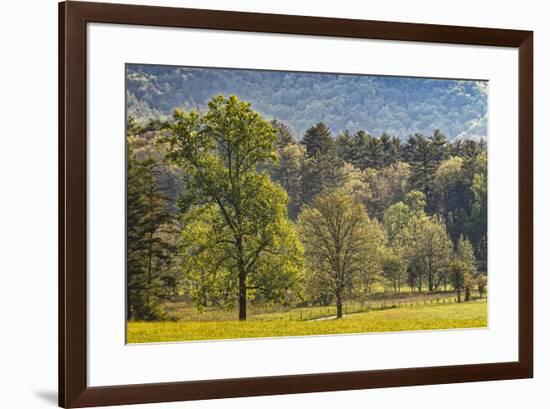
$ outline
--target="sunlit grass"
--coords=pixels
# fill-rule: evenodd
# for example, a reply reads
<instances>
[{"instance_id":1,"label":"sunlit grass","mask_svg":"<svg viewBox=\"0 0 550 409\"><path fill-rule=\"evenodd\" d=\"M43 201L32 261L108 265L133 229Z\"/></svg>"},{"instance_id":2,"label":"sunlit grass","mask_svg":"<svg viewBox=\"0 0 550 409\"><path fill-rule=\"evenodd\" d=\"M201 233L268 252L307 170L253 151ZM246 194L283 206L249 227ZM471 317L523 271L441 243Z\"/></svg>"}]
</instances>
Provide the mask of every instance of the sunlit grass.
<instances>
[{"instance_id":1,"label":"sunlit grass","mask_svg":"<svg viewBox=\"0 0 550 409\"><path fill-rule=\"evenodd\" d=\"M128 322L127 343L136 343L225 339L336 334L424 330L487 327L487 301L483 300L464 303L415 305L371 311L364 313L350 314L339 320L333 319L321 321L308 321L309 309L292 310L292 314L282 314L268 319L260 314L245 323L234 320L214 321L144 322ZM303 317L300 321L300 311Z\"/></svg>"}]
</instances>

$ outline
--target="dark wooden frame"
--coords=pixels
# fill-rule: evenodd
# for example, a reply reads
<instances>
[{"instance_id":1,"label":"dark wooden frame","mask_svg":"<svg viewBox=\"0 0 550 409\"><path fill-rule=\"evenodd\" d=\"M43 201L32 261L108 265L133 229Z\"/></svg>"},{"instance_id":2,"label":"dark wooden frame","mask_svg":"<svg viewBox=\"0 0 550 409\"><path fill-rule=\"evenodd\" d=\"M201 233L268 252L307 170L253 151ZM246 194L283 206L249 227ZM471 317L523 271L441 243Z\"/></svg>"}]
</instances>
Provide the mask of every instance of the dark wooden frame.
<instances>
[{"instance_id":1,"label":"dark wooden frame","mask_svg":"<svg viewBox=\"0 0 550 409\"><path fill-rule=\"evenodd\" d=\"M371 21L174 8L79 2L59 3L59 405L63 407L80 407L267 395L478 381L529 378L533 376L533 87L533 32L526 31ZM86 194L86 24L90 22L228 30L326 36L513 47L519 49L519 268L519 361L513 362L315 374L100 387L87 387L86 328Z\"/></svg>"}]
</instances>

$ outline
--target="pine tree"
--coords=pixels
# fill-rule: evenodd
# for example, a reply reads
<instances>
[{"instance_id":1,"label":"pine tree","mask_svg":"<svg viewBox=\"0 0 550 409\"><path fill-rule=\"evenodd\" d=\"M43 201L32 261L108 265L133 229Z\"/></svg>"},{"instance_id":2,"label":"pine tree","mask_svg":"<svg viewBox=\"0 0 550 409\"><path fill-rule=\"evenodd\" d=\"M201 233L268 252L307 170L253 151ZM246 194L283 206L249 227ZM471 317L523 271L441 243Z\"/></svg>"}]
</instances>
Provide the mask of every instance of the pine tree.
<instances>
[{"instance_id":1,"label":"pine tree","mask_svg":"<svg viewBox=\"0 0 550 409\"><path fill-rule=\"evenodd\" d=\"M301 142L306 148L306 152L309 157L313 157L317 155L325 154L331 150L334 146L334 142L329 128L327 128L325 124L320 122L314 126L308 129L305 133L303 137Z\"/></svg>"},{"instance_id":2,"label":"pine tree","mask_svg":"<svg viewBox=\"0 0 550 409\"><path fill-rule=\"evenodd\" d=\"M127 284L128 288L127 303L127 319L136 319L151 320L161 318L164 314L159 304L163 291L163 273L167 270L174 245L166 238L169 237L171 216L167 209L166 200L159 183L160 172L158 163L155 158L149 156L139 157L132 148L132 139L129 137L127 164Z\"/></svg>"},{"instance_id":3,"label":"pine tree","mask_svg":"<svg viewBox=\"0 0 550 409\"><path fill-rule=\"evenodd\" d=\"M336 144L338 156L348 163L352 163L354 158L355 150L354 142L352 136L346 129L345 131L339 134L336 140Z\"/></svg>"},{"instance_id":4,"label":"pine tree","mask_svg":"<svg viewBox=\"0 0 550 409\"><path fill-rule=\"evenodd\" d=\"M406 156L408 161L411 165L411 188L422 191L426 197L427 209L429 213L433 214L435 205L434 190L434 180L437 169L440 163L448 157L448 152L446 138L437 129L431 138L427 138L421 134L416 134L408 139L406 150Z\"/></svg>"},{"instance_id":5,"label":"pine tree","mask_svg":"<svg viewBox=\"0 0 550 409\"><path fill-rule=\"evenodd\" d=\"M294 134L292 130L288 125L283 122L276 119L274 119L270 122L277 135L277 139L276 144L277 149L281 149L287 146L296 142L295 139Z\"/></svg>"}]
</instances>

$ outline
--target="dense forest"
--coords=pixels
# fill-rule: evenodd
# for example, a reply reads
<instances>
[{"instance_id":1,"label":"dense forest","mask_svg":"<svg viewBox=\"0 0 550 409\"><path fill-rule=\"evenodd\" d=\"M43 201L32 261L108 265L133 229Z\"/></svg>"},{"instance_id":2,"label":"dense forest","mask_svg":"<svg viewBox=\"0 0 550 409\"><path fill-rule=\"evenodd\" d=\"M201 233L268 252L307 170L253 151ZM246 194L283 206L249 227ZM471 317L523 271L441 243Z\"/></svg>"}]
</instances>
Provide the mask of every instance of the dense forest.
<instances>
[{"instance_id":1,"label":"dense forest","mask_svg":"<svg viewBox=\"0 0 550 409\"><path fill-rule=\"evenodd\" d=\"M362 129L337 131L323 122L312 121L300 134L282 120L266 118L249 103L232 95L211 97L205 109L175 109L169 118L146 119L133 117L137 105L128 110L127 141L127 315L130 320L164 320L164 301L178 297L201 309L213 307L235 311L235 318L246 321L248 305L336 305L338 318L347 300L367 301L372 294L379 291L427 293L453 290L458 301L468 301L474 290L483 297L487 283L487 147L484 140L448 139L438 128L426 133L413 133L405 139L385 133L373 134ZM167 110L169 106L149 104L147 109Z\"/></svg>"},{"instance_id":2,"label":"dense forest","mask_svg":"<svg viewBox=\"0 0 550 409\"><path fill-rule=\"evenodd\" d=\"M385 132L404 140L414 133L428 134L438 127L449 139L478 139L486 136L487 116L487 82L375 76L309 73L209 68L199 68L131 64L127 66L127 101L129 114L139 121L160 117L170 118L174 107L189 110L195 108L204 109L212 95L237 95L243 100L252 102L254 109L268 119L280 119L300 138L309 127L321 120L336 134L348 129L352 133L363 129L374 135L380 135Z\"/></svg>"}]
</instances>

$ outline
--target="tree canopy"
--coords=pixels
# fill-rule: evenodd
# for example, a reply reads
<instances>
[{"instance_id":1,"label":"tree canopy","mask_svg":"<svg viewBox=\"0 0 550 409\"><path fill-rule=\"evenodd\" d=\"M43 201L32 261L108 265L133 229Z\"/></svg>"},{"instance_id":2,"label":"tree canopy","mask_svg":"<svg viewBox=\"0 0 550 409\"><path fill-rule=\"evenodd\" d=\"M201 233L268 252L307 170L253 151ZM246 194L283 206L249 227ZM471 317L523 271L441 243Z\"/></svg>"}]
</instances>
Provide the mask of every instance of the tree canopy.
<instances>
[{"instance_id":1,"label":"tree canopy","mask_svg":"<svg viewBox=\"0 0 550 409\"><path fill-rule=\"evenodd\" d=\"M184 168L187 175L187 189L180 202L182 210L193 209L183 230L183 246L194 269L201 273L215 266L214 274L223 275L223 298L226 303L238 302L240 319L246 319L247 294L250 290L263 291L268 297L281 296L270 284L270 279L276 279L289 286L293 280L285 280L274 273L295 274L299 272L300 244L292 234L286 216L287 195L282 187L271 181L266 171L259 171L258 166L268 161L277 159L275 148L276 136L274 128L251 108L249 103L240 101L234 96L227 98L218 95L208 103L208 111L202 115L195 111L187 113L176 110L165 141L169 144L167 159Z\"/></svg>"}]
</instances>

